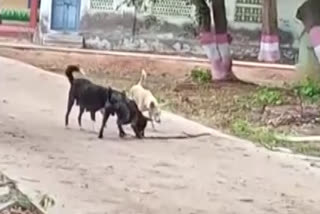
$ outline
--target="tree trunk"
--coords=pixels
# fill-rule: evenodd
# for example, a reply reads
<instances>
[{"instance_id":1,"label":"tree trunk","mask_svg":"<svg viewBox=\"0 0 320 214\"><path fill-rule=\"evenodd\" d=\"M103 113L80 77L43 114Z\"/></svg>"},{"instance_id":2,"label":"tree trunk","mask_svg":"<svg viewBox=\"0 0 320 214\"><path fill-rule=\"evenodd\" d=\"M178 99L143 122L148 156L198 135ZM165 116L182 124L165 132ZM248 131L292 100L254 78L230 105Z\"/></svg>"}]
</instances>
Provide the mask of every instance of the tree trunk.
<instances>
[{"instance_id":1,"label":"tree trunk","mask_svg":"<svg viewBox=\"0 0 320 214\"><path fill-rule=\"evenodd\" d=\"M0 26L2 23L2 16L1 12L2 8L2 0L0 0Z\"/></svg>"},{"instance_id":2,"label":"tree trunk","mask_svg":"<svg viewBox=\"0 0 320 214\"><path fill-rule=\"evenodd\" d=\"M200 42L211 64L211 72L213 80L225 80L232 76L231 68L232 63L230 51L230 45L231 39L227 31L227 22L225 6L225 0L215 0L211 1L214 16L215 30L216 31L212 32L211 27L211 12L210 8L206 2L206 0L194 0L193 2L196 6L197 10L200 33Z\"/></svg>"},{"instance_id":3,"label":"tree trunk","mask_svg":"<svg viewBox=\"0 0 320 214\"><path fill-rule=\"evenodd\" d=\"M320 8L320 0L307 0L299 7L296 13L296 18L302 22L304 26L304 30L301 36L300 42L299 61L298 65L296 65L296 69L297 69L300 75L300 80L305 78L309 78L315 81L320 80L320 12L319 14Z\"/></svg>"},{"instance_id":4,"label":"tree trunk","mask_svg":"<svg viewBox=\"0 0 320 214\"><path fill-rule=\"evenodd\" d=\"M313 48L316 56L320 64L320 11L320 1L318 0L309 0L305 2L298 8L296 18L303 22L306 32L308 32L310 41Z\"/></svg>"},{"instance_id":5,"label":"tree trunk","mask_svg":"<svg viewBox=\"0 0 320 214\"><path fill-rule=\"evenodd\" d=\"M260 44L260 50L258 58L259 61L275 62L279 60L280 60L281 53L280 55L279 38L278 32L277 11L277 0L263 0L262 17L262 32Z\"/></svg>"},{"instance_id":6,"label":"tree trunk","mask_svg":"<svg viewBox=\"0 0 320 214\"><path fill-rule=\"evenodd\" d=\"M230 48L231 38L227 31L227 21L225 4L225 0L213 0L212 3L213 14L215 26L215 52L214 56L211 61L212 67L212 75L213 79L220 80L225 80L233 76L232 73L232 60Z\"/></svg>"}]
</instances>

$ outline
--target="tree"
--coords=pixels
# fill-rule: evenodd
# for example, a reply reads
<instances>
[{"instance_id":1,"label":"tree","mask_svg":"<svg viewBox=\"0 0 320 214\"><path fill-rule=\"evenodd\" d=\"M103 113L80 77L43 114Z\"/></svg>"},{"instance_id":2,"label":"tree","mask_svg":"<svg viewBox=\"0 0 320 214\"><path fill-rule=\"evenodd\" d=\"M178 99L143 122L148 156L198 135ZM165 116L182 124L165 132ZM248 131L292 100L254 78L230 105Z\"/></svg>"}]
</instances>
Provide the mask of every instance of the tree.
<instances>
[{"instance_id":1,"label":"tree","mask_svg":"<svg viewBox=\"0 0 320 214\"><path fill-rule=\"evenodd\" d=\"M302 22L304 24L305 30L309 35L311 43L314 49L316 55L320 63L320 11L320 1L318 0L307 0L299 7L297 11L296 18Z\"/></svg>"},{"instance_id":2,"label":"tree","mask_svg":"<svg viewBox=\"0 0 320 214\"><path fill-rule=\"evenodd\" d=\"M226 13L225 2L224 0L210 0L207 2L204 0L194 0L193 2L197 9L198 17L198 21L200 32L199 38L203 48L211 64L211 71L213 80L226 80L233 77L232 72L232 59L230 49L231 38L227 31L228 26L227 23ZM211 17L210 6L213 14L214 26L214 30L212 31L211 21Z\"/></svg>"},{"instance_id":3,"label":"tree","mask_svg":"<svg viewBox=\"0 0 320 214\"><path fill-rule=\"evenodd\" d=\"M302 22L304 26L304 30L301 35L299 57L299 64L296 68L302 73L304 78L306 76L313 80L320 80L320 12L319 14L320 8L320 0L307 0L298 8L296 14L296 18ZM310 49L310 45L312 48L314 49Z\"/></svg>"},{"instance_id":4,"label":"tree","mask_svg":"<svg viewBox=\"0 0 320 214\"><path fill-rule=\"evenodd\" d=\"M260 61L274 62L280 60L280 55L279 38L278 32L277 9L277 1L275 0L263 0L262 15L262 30L260 46L260 50L258 58L259 62Z\"/></svg>"}]
</instances>

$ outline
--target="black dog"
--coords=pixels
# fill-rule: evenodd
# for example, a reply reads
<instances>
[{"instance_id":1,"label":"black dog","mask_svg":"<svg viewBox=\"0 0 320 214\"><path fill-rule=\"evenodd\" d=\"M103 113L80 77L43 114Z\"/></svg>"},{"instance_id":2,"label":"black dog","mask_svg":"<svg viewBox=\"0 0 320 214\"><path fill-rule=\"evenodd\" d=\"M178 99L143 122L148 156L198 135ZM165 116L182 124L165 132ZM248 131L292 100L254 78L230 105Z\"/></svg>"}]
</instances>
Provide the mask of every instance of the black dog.
<instances>
[{"instance_id":1,"label":"black dog","mask_svg":"<svg viewBox=\"0 0 320 214\"><path fill-rule=\"evenodd\" d=\"M104 115L101 127L100 129L99 138L103 138L103 131L106 123L110 115L116 113L117 117L117 124L119 132L119 135L122 139L126 134L121 126L130 124L137 138L144 138L144 131L147 125L147 122L152 120L143 115L141 111L138 108L137 104L126 96L125 92L120 92L116 90L110 88L109 98L107 100L104 110Z\"/></svg>"},{"instance_id":2,"label":"black dog","mask_svg":"<svg viewBox=\"0 0 320 214\"><path fill-rule=\"evenodd\" d=\"M78 118L78 123L80 127L82 126L81 121L84 111L89 111L91 116L91 120L95 123L95 113L99 110L104 108L108 98L110 97L109 93L111 89L97 85L86 79L81 78L77 79L74 79L73 72L81 72L80 68L75 65L69 65L66 70L65 73L71 85L69 92L67 110L65 117L65 126L68 126L69 120L69 115L74 104L75 101L80 108Z\"/></svg>"}]
</instances>

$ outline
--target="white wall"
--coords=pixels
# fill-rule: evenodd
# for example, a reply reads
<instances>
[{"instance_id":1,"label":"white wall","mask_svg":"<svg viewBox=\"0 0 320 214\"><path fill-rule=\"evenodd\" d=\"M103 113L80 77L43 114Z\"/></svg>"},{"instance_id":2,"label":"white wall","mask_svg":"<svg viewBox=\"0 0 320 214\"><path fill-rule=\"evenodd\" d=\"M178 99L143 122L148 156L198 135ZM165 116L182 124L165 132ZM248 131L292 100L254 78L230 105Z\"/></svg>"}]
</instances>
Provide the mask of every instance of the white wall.
<instances>
[{"instance_id":1,"label":"white wall","mask_svg":"<svg viewBox=\"0 0 320 214\"><path fill-rule=\"evenodd\" d=\"M46 1L41 1L41 3L39 13L40 31L41 33L49 31L50 27L51 19L51 9L52 1L50 0L44 0Z\"/></svg>"},{"instance_id":2,"label":"white wall","mask_svg":"<svg viewBox=\"0 0 320 214\"><path fill-rule=\"evenodd\" d=\"M285 31L287 31L292 32L295 38L296 42L298 38L303 30L303 25L295 18L296 14L296 12L299 7L306 0L278 0L278 20L279 28Z\"/></svg>"},{"instance_id":3,"label":"white wall","mask_svg":"<svg viewBox=\"0 0 320 214\"><path fill-rule=\"evenodd\" d=\"M278 20L279 28L282 30L292 33L295 39L295 42L294 46L296 46L298 42L298 38L301 33L303 29L303 25L299 22L297 21L295 17L297 8L306 0L278 0L277 2L278 16ZM257 30L261 28L261 24L236 22L234 21L234 17L236 5L236 0L227 0L226 3L227 16L229 23L231 27L236 29L243 28L251 30Z\"/></svg>"}]
</instances>

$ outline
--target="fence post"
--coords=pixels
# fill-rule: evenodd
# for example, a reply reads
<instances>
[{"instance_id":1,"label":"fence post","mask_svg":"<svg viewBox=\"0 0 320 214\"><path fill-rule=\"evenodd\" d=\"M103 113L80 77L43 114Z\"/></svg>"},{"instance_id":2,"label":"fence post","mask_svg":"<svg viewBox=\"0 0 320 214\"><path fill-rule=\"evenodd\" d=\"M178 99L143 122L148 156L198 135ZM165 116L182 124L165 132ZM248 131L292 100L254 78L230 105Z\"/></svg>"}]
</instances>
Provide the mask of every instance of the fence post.
<instances>
[{"instance_id":1,"label":"fence post","mask_svg":"<svg viewBox=\"0 0 320 214\"><path fill-rule=\"evenodd\" d=\"M29 24L31 28L36 28L37 24L37 20L38 6L38 0L31 0L30 15L30 19Z\"/></svg>"}]
</instances>

